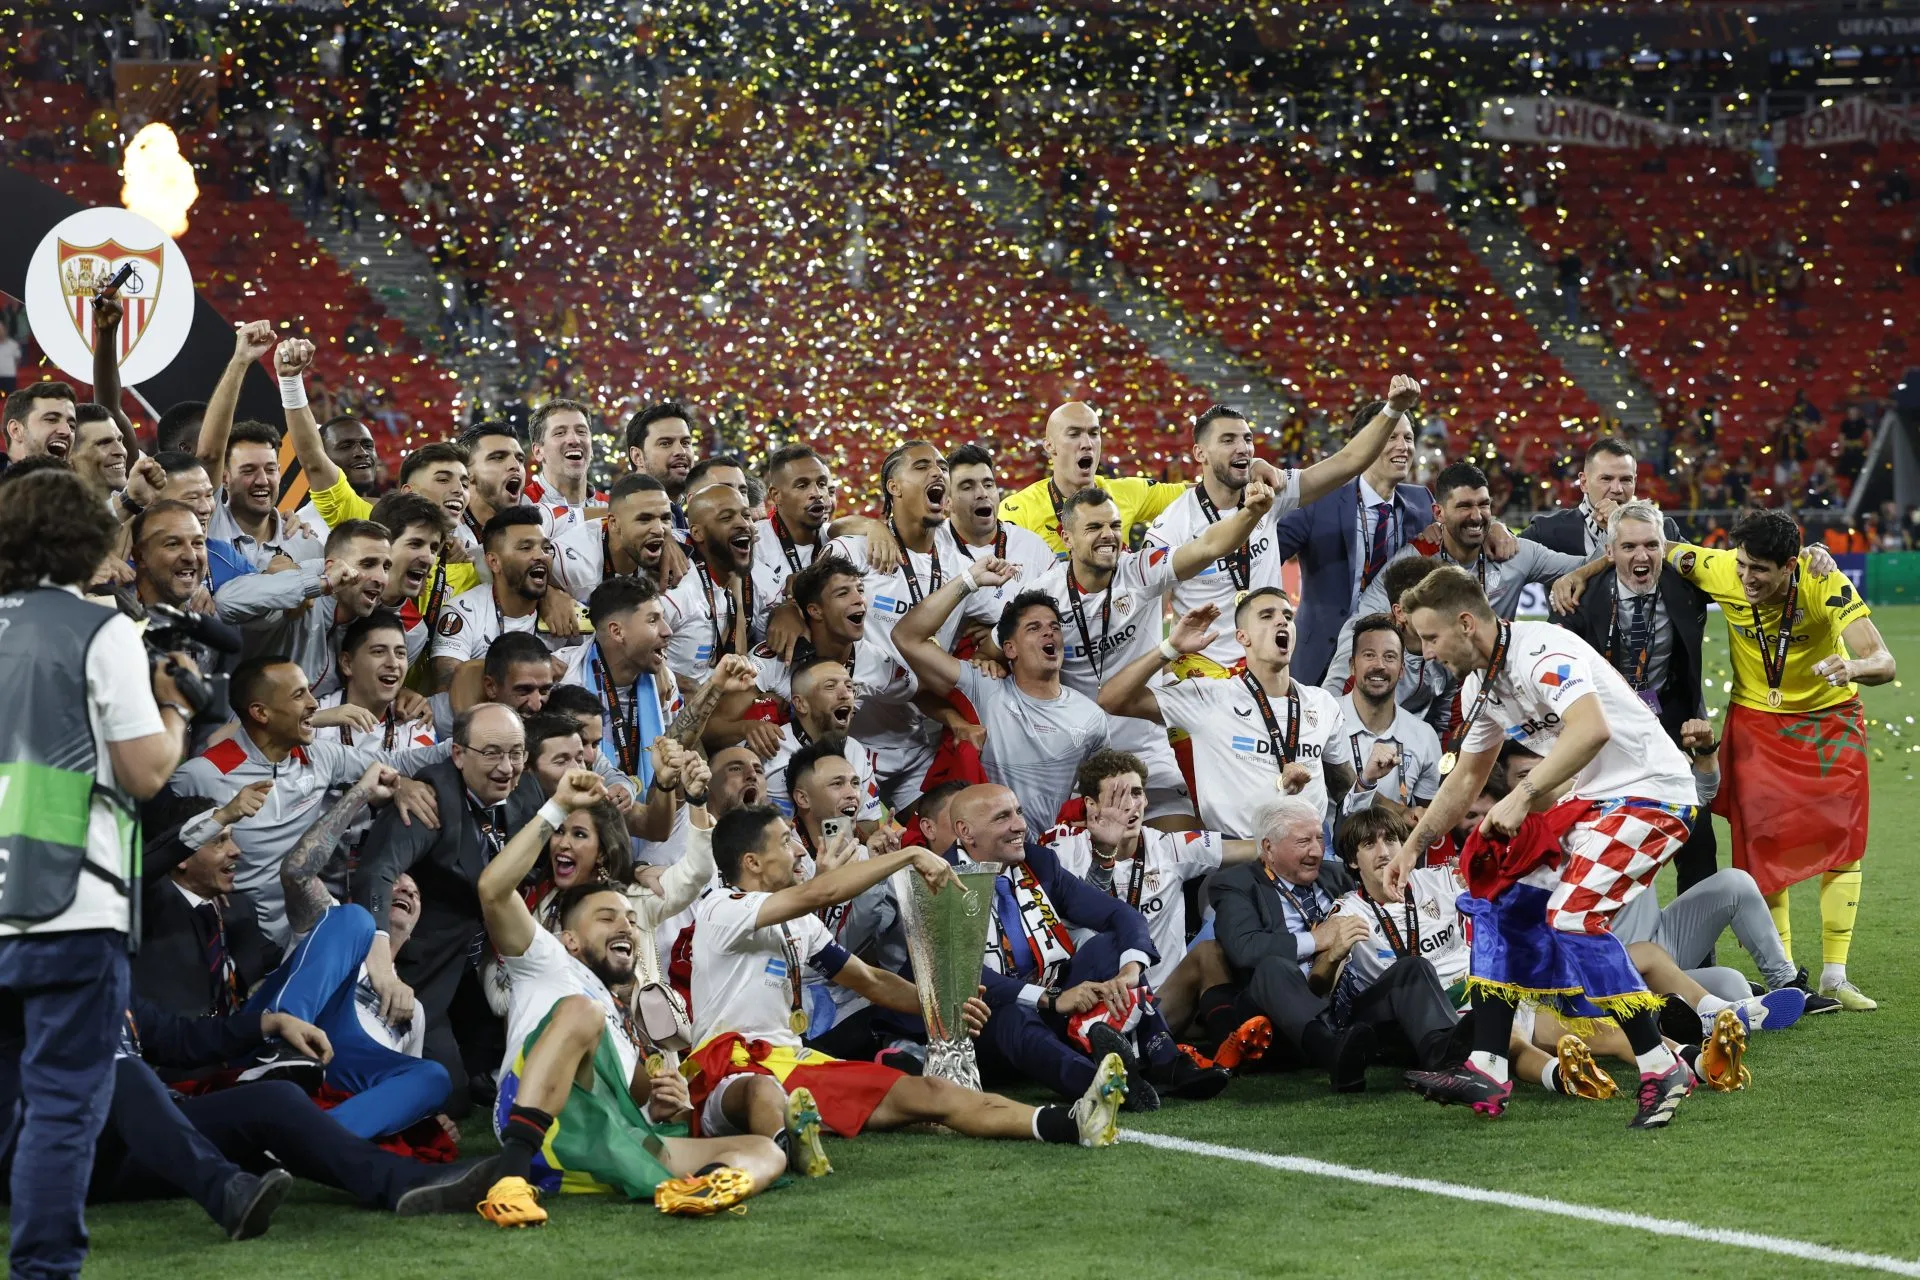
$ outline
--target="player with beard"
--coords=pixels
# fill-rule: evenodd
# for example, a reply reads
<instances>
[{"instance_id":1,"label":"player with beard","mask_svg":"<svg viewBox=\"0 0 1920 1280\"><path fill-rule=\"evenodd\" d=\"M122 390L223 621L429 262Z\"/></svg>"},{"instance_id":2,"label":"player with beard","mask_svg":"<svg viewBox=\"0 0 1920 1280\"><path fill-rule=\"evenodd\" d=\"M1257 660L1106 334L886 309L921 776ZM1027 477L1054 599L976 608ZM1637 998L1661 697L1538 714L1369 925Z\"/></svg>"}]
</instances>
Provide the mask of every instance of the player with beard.
<instances>
[{"instance_id":1,"label":"player with beard","mask_svg":"<svg viewBox=\"0 0 1920 1280\"><path fill-rule=\"evenodd\" d=\"M1194 772L1204 827L1238 838L1259 838L1260 813L1274 794L1299 795L1323 814L1335 814L1354 782L1352 744L1332 695L1292 678L1289 667L1295 637L1293 605L1278 588L1261 588L1240 599L1234 619L1246 657L1245 669L1234 678L1192 678L1156 687L1151 683L1163 665L1202 650L1212 641L1217 614L1211 605L1182 616L1159 647L1113 675L1099 693L1102 707L1113 715L1134 717L1186 731L1194 745Z\"/></svg>"},{"instance_id":2,"label":"player with beard","mask_svg":"<svg viewBox=\"0 0 1920 1280\"><path fill-rule=\"evenodd\" d=\"M200 521L185 503L163 499L135 517L130 528L135 595L143 605L157 604L184 609L206 577L207 543Z\"/></svg>"},{"instance_id":3,"label":"player with beard","mask_svg":"<svg viewBox=\"0 0 1920 1280\"><path fill-rule=\"evenodd\" d=\"M942 698L957 690L970 704L986 737L981 761L989 779L1015 791L1034 837L1044 834L1071 793L1080 763L1105 746L1108 720L1090 698L1061 684L1065 648L1060 611L1051 596L1041 591L1021 592L1001 611L995 634L1009 671L1003 679L990 676L939 647L932 638L964 600L975 593L995 592L1018 574L1011 562L987 557L968 564L961 575L919 603L895 628L895 646L918 680L922 694Z\"/></svg>"},{"instance_id":4,"label":"player with beard","mask_svg":"<svg viewBox=\"0 0 1920 1280\"><path fill-rule=\"evenodd\" d=\"M674 535L673 507L660 481L641 472L623 477L613 486L604 518L578 523L555 539L553 580L583 605L603 579L619 575L643 575L664 589L674 584L685 570L685 556Z\"/></svg>"},{"instance_id":5,"label":"player with beard","mask_svg":"<svg viewBox=\"0 0 1920 1280\"><path fill-rule=\"evenodd\" d=\"M835 520L836 483L825 463L809 445L796 443L774 450L762 468L772 515L755 525L753 582L758 599L771 603L786 598L788 580L828 552L831 538L854 534L865 535L873 565L888 573L898 564L898 549L885 523L856 515ZM796 638L805 626L795 615L790 619ZM786 653L785 643L776 646Z\"/></svg>"},{"instance_id":6,"label":"player with beard","mask_svg":"<svg viewBox=\"0 0 1920 1280\"><path fill-rule=\"evenodd\" d=\"M836 735L843 741L845 758L855 771L860 799L853 814L864 834L884 817L871 752L847 734L859 698L853 676L840 659L819 656L794 664L791 670L789 712L784 723L776 726L780 734L778 749L765 761L766 801L791 818L794 804L788 793L785 778L787 764L797 752L815 742Z\"/></svg>"},{"instance_id":7,"label":"player with beard","mask_svg":"<svg viewBox=\"0 0 1920 1280\"><path fill-rule=\"evenodd\" d=\"M482 878L480 889L487 934L511 982L508 1042L496 1114L502 1149L500 1176L477 1211L500 1227L524 1227L547 1221L528 1178L537 1154L576 1191L617 1192L633 1199L652 1198L662 1213L715 1213L769 1187L787 1168L787 1156L768 1138L694 1139L687 1136L687 1087L676 1070L649 1058L627 1006L613 992L632 983L639 941L625 894L610 885L584 884L564 892L557 906L563 929L557 936L540 927L516 888L568 815L605 799L604 789L592 774L577 770L505 848Z\"/></svg>"},{"instance_id":8,"label":"player with beard","mask_svg":"<svg viewBox=\"0 0 1920 1280\"><path fill-rule=\"evenodd\" d=\"M882 796L896 809L908 808L918 796L944 727L977 737L979 733L945 700L916 697L913 681L891 645L892 628L909 609L963 573L969 562L950 548L942 548L935 535L945 521L949 483L942 455L927 441L907 441L890 453L881 468L883 507L891 531L902 549L900 565L891 572L882 572L872 561L866 538L857 535L838 540L851 559L868 566L863 582L868 607L862 650L872 646L879 670L855 670L856 679L864 686L852 729L874 754ZM998 619L997 603L985 596L967 601L967 609L948 618L938 632L938 644L951 650L964 623L988 629Z\"/></svg>"},{"instance_id":9,"label":"player with beard","mask_svg":"<svg viewBox=\"0 0 1920 1280\"><path fill-rule=\"evenodd\" d=\"M951 517L939 533L943 543L949 542L964 559L988 556L1008 561L1020 569L1019 577L1002 589L1003 595L1051 568L1057 559L1048 541L1030 530L1001 519L999 511L1002 502L993 455L981 445L970 443L955 448L945 457L951 486Z\"/></svg>"},{"instance_id":10,"label":"player with beard","mask_svg":"<svg viewBox=\"0 0 1920 1280\"><path fill-rule=\"evenodd\" d=\"M63 459L69 458L75 434L76 398L73 388L64 382L42 381L10 392L4 406L6 458L9 465L42 455Z\"/></svg>"},{"instance_id":11,"label":"player with beard","mask_svg":"<svg viewBox=\"0 0 1920 1280\"><path fill-rule=\"evenodd\" d=\"M587 477L592 464L592 415L584 405L571 400L553 399L535 408L531 420L531 435L534 442L533 463L539 467L539 475L528 480L521 497L540 510L547 533L556 538L583 522L588 504L605 505L605 496L592 494Z\"/></svg>"},{"instance_id":12,"label":"player with beard","mask_svg":"<svg viewBox=\"0 0 1920 1280\"><path fill-rule=\"evenodd\" d=\"M391 533L390 549L393 563L381 605L397 614L405 630L408 667L418 662L430 642L430 632L419 601L432 581L452 525L444 509L418 494L397 490L384 495L374 506L370 519Z\"/></svg>"},{"instance_id":13,"label":"player with beard","mask_svg":"<svg viewBox=\"0 0 1920 1280\"><path fill-rule=\"evenodd\" d=\"M1390 562L1426 555L1445 565L1457 565L1476 578L1500 619L1513 619L1528 585L1550 587L1564 576L1590 568L1588 557L1557 552L1537 542L1521 538L1512 557L1499 561L1488 553L1488 539L1495 522L1486 474L1471 463L1454 463L1441 470L1434 483L1440 535L1436 543L1417 538L1396 552ZM1344 692L1351 670L1352 620L1341 628L1322 686L1332 693ZM1359 597L1354 618L1389 611L1386 584L1377 577ZM1603 569L1608 564L1604 556L1594 564Z\"/></svg>"},{"instance_id":14,"label":"player with beard","mask_svg":"<svg viewBox=\"0 0 1920 1280\"><path fill-rule=\"evenodd\" d=\"M1468 572L1451 565L1437 570L1402 599L1427 655L1443 662L1460 678L1465 725L1460 760L1389 868L1383 884L1387 901L1398 901L1418 860L1483 787L1508 739L1546 758L1492 809L1464 851L1462 864L1472 897L1461 904L1473 915L1474 1052L1460 1069L1411 1073L1408 1084L1433 1101L1467 1103L1484 1114L1499 1115L1511 1093L1508 1052L1514 1001L1524 997L1577 1017L1611 1015L1629 1038L1641 1073L1633 1129L1663 1128L1692 1087L1690 1075L1663 1043L1655 1013L1659 1005L1609 926L1614 912L1646 888L1699 817L1689 763L1624 679L1577 635L1548 623L1502 622ZM1482 837L1507 838L1480 848Z\"/></svg>"},{"instance_id":15,"label":"player with beard","mask_svg":"<svg viewBox=\"0 0 1920 1280\"><path fill-rule=\"evenodd\" d=\"M699 682L728 654L745 654L750 649L753 620L762 607L756 602L752 577L755 529L747 502L737 490L723 485L708 485L686 500L692 567L679 584L663 596L665 621L672 633L667 650L668 665L686 689Z\"/></svg>"},{"instance_id":16,"label":"player with beard","mask_svg":"<svg viewBox=\"0 0 1920 1280\"><path fill-rule=\"evenodd\" d=\"M1189 491L1185 484L1156 482L1143 477L1109 478L1099 475L1102 447L1102 429L1099 410L1078 400L1058 406L1047 418L1042 446L1049 461L1049 476L1003 499L1001 517L1042 537L1059 557L1068 551L1065 533L1068 500L1084 489L1094 486L1107 494L1120 514L1123 540L1136 525L1148 525ZM1253 462L1253 476L1271 487L1279 488L1285 478L1264 460Z\"/></svg>"},{"instance_id":17,"label":"player with beard","mask_svg":"<svg viewBox=\"0 0 1920 1280\"><path fill-rule=\"evenodd\" d=\"M1403 636L1392 615L1381 613L1358 618L1352 629L1354 677L1352 691L1335 700L1349 733L1357 779L1342 808L1348 812L1371 806L1383 797L1418 819L1441 785L1439 768L1442 752L1437 734L1423 720L1398 704L1396 697L1405 668Z\"/></svg>"},{"instance_id":18,"label":"player with beard","mask_svg":"<svg viewBox=\"0 0 1920 1280\"><path fill-rule=\"evenodd\" d=\"M484 528L497 514L522 503L526 477L525 449L517 432L505 422L483 422L463 431L458 442L467 450L470 491L462 522L479 546L484 546Z\"/></svg>"},{"instance_id":19,"label":"player with beard","mask_svg":"<svg viewBox=\"0 0 1920 1280\"><path fill-rule=\"evenodd\" d=\"M1090 757L1080 768L1074 785L1085 806L1084 822L1054 828L1045 839L1064 869L1143 914L1160 957L1147 969L1146 980L1172 1033L1178 1037L1192 1020L1202 992L1231 980L1219 943L1209 938L1190 943L1184 886L1225 866L1251 861L1258 853L1257 841L1225 839L1214 831L1164 832L1145 827L1145 764L1129 754L1105 749ZM1272 1037L1264 1019L1249 1019L1215 1054L1211 1063L1232 1069L1258 1058Z\"/></svg>"},{"instance_id":20,"label":"player with beard","mask_svg":"<svg viewBox=\"0 0 1920 1280\"><path fill-rule=\"evenodd\" d=\"M1173 589L1170 600L1177 616L1209 602L1227 614L1240 594L1259 587L1281 587L1282 557L1277 553L1276 525L1290 510L1316 501L1357 477L1381 455L1397 415L1412 413L1422 391L1417 380L1396 374L1388 390L1388 413L1378 414L1332 456L1310 466L1286 471L1270 511L1245 543ZM1146 546L1170 549L1185 544L1238 504L1252 475L1255 458L1253 429L1244 416L1230 406L1215 404L1198 416L1193 427L1193 458L1203 469L1198 483L1163 512L1148 531ZM1203 655L1224 672L1245 656L1231 633L1221 634Z\"/></svg>"},{"instance_id":21,"label":"player with beard","mask_svg":"<svg viewBox=\"0 0 1920 1280\"><path fill-rule=\"evenodd\" d=\"M815 913L856 897L900 870L911 870L938 892L960 891L949 865L923 848L843 864L803 882L797 876L800 852L785 821L770 806L736 809L715 825L714 856L727 893L709 893L697 907L691 962L696 1048L688 1070L701 1133L716 1135L747 1131L772 1135L786 1130L786 1116L761 1100L756 1080L771 1076L786 1092L810 1091L823 1125L844 1137L925 1122L940 1123L966 1136L1106 1146L1117 1140L1116 1112L1127 1091L1123 1065L1113 1054L1089 1066L1090 1081L1077 1102L1036 1109L930 1077L914 1077L876 1063L835 1060L803 1046L797 1025L806 970L854 990L877 1006L910 1016L921 1011L915 986L896 974L874 969L836 944ZM977 1032L988 1011L977 998L965 1006L969 1033Z\"/></svg>"},{"instance_id":22,"label":"player with beard","mask_svg":"<svg viewBox=\"0 0 1920 1280\"><path fill-rule=\"evenodd\" d=\"M354 416L342 414L319 424L318 431L326 455L353 492L373 501L378 483L378 456L372 432L366 424ZM310 497L295 513L295 518L302 522L315 537L323 537L328 526ZM309 490L313 482L309 476Z\"/></svg>"},{"instance_id":23,"label":"player with beard","mask_svg":"<svg viewBox=\"0 0 1920 1280\"><path fill-rule=\"evenodd\" d=\"M345 626L379 608L387 589L393 559L386 529L369 521L351 521L335 527L328 536L323 561L301 564L286 572L247 574L228 583L214 598L221 620L241 626L248 654L283 653L301 666L316 697L324 697L341 687L335 658ZM321 596L331 596L332 607L309 604Z\"/></svg>"},{"instance_id":24,"label":"player with beard","mask_svg":"<svg viewBox=\"0 0 1920 1280\"><path fill-rule=\"evenodd\" d=\"M452 598L442 615L430 651L434 686L445 689L461 663L483 655L488 645L501 634L511 631L534 633L554 652L577 645L579 636L559 636L550 631L540 607L548 593L551 564L551 547L542 529L540 515L529 506L506 507L489 520L484 530L486 561L492 580Z\"/></svg>"},{"instance_id":25,"label":"player with beard","mask_svg":"<svg viewBox=\"0 0 1920 1280\"><path fill-rule=\"evenodd\" d=\"M625 437L629 466L632 472L651 475L662 484L674 506L675 525L684 529L685 523L678 505L685 491L688 475L694 464L692 411L677 402L665 401L642 408L628 422Z\"/></svg>"},{"instance_id":26,"label":"player with beard","mask_svg":"<svg viewBox=\"0 0 1920 1280\"><path fill-rule=\"evenodd\" d=\"M285 555L299 562L321 559L321 543L277 508L281 476L279 460L280 431L264 422L243 421L226 431L223 457L217 479L223 487L209 526L209 537L228 541L254 568L265 571L277 555ZM202 444L215 432L203 431Z\"/></svg>"},{"instance_id":27,"label":"player with beard","mask_svg":"<svg viewBox=\"0 0 1920 1280\"><path fill-rule=\"evenodd\" d=\"M1245 543L1275 502L1275 491L1257 477L1247 485L1238 508L1177 549L1158 547L1137 553L1126 550L1126 517L1103 489L1085 488L1067 498L1062 515L1069 557L1030 584L1052 596L1067 626L1063 682L1088 698L1099 698L1113 673L1152 649L1160 632L1161 601L1177 583L1190 580ZM1148 824L1175 831L1192 826L1192 798L1164 732L1143 721L1116 719L1108 725L1109 746L1136 754L1150 768Z\"/></svg>"}]
</instances>

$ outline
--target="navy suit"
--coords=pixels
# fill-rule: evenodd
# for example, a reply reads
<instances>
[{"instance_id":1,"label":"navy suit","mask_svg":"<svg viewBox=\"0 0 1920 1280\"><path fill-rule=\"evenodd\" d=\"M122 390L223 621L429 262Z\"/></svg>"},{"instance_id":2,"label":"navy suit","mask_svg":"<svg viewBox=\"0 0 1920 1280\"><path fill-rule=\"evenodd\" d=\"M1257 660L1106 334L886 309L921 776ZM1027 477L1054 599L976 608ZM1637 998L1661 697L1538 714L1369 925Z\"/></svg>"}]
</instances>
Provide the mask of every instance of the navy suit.
<instances>
[{"instance_id":1,"label":"navy suit","mask_svg":"<svg viewBox=\"0 0 1920 1280\"><path fill-rule=\"evenodd\" d=\"M984 999L993 1012L978 1043L985 1067L1034 1079L1068 1098L1079 1097L1093 1081L1094 1062L1066 1041L1066 1018L1043 1012L1018 1000L1022 989L1035 981L1035 975L1004 975L983 966ZM1027 841L1026 862L1056 914L1071 927L1096 931L1079 946L1058 982L1062 990L1084 982L1110 980L1121 968L1121 957L1129 952L1143 953L1150 964L1158 959L1144 916L1124 902L1098 890L1064 869L1052 849Z\"/></svg>"},{"instance_id":2,"label":"navy suit","mask_svg":"<svg viewBox=\"0 0 1920 1280\"><path fill-rule=\"evenodd\" d=\"M1287 514L1278 523L1277 544L1280 559L1297 558L1302 573L1295 649L1290 663L1293 677L1315 686L1323 682L1342 625L1350 615L1357 593L1358 576L1366 561L1368 548L1362 545L1363 528L1359 511L1359 482L1357 478L1314 502ZM1389 557L1435 520L1431 493L1422 485L1400 484L1392 497L1399 528L1393 530L1386 550Z\"/></svg>"}]
</instances>

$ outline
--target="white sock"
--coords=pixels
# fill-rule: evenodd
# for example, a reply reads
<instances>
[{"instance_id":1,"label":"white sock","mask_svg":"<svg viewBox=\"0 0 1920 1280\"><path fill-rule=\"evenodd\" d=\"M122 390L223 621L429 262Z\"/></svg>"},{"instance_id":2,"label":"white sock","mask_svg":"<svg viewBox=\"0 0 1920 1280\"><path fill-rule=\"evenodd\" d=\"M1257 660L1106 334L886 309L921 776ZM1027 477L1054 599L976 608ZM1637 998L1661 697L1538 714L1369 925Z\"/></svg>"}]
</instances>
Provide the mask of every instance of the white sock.
<instances>
[{"instance_id":1,"label":"white sock","mask_svg":"<svg viewBox=\"0 0 1920 1280\"><path fill-rule=\"evenodd\" d=\"M1664 1043L1655 1049L1643 1054L1636 1055L1636 1066L1641 1075L1663 1075L1677 1064L1677 1058Z\"/></svg>"},{"instance_id":2,"label":"white sock","mask_svg":"<svg viewBox=\"0 0 1920 1280\"><path fill-rule=\"evenodd\" d=\"M1540 1072L1540 1080L1543 1086L1551 1092L1559 1092L1560 1090L1556 1081L1559 1064L1556 1058L1548 1057Z\"/></svg>"},{"instance_id":3,"label":"white sock","mask_svg":"<svg viewBox=\"0 0 1920 1280\"><path fill-rule=\"evenodd\" d=\"M1044 1141L1040 1131L1039 1120L1040 1112L1040 1108L1036 1107L1034 1111L1031 1128L1032 1130L1032 1136L1035 1141Z\"/></svg>"},{"instance_id":4,"label":"white sock","mask_svg":"<svg viewBox=\"0 0 1920 1280\"><path fill-rule=\"evenodd\" d=\"M1469 1063L1497 1082L1505 1083L1510 1079L1508 1058L1482 1051L1473 1051L1469 1057Z\"/></svg>"},{"instance_id":5,"label":"white sock","mask_svg":"<svg viewBox=\"0 0 1920 1280\"><path fill-rule=\"evenodd\" d=\"M1713 1015L1723 1008L1734 1007L1734 1003L1715 996L1709 992L1703 995L1695 1009L1704 1021L1710 1021Z\"/></svg>"},{"instance_id":6,"label":"white sock","mask_svg":"<svg viewBox=\"0 0 1920 1280\"><path fill-rule=\"evenodd\" d=\"M1821 976L1818 986L1822 989L1830 989L1846 982L1847 974L1845 963L1824 963Z\"/></svg>"}]
</instances>

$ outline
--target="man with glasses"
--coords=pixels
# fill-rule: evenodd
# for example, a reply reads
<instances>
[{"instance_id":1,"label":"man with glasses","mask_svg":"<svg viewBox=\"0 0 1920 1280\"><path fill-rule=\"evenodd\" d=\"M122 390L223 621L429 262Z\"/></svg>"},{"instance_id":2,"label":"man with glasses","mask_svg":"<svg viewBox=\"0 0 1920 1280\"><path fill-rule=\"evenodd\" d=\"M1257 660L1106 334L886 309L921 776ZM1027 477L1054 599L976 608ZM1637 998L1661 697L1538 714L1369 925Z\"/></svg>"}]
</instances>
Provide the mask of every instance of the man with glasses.
<instances>
[{"instance_id":1,"label":"man with glasses","mask_svg":"<svg viewBox=\"0 0 1920 1280\"><path fill-rule=\"evenodd\" d=\"M531 819L544 800L536 780L525 768L528 754L521 718L508 706L483 701L454 717L452 759L422 770L418 778L432 786L438 810L437 830L390 808L368 833L354 877L352 900L369 911L377 922L386 920L394 881L405 872L419 885L422 916L396 965L384 933L377 933L367 958L368 975L380 999L380 1017L397 1024L411 1017L416 1007L427 1015L426 1056L444 1065L452 1082L446 1113L458 1121L471 1109L469 1077L489 1071L502 1056L501 1028L493 1017L449 1018L451 1008L486 1010L477 967L484 953L484 927L476 886L483 870L508 837Z\"/></svg>"}]
</instances>

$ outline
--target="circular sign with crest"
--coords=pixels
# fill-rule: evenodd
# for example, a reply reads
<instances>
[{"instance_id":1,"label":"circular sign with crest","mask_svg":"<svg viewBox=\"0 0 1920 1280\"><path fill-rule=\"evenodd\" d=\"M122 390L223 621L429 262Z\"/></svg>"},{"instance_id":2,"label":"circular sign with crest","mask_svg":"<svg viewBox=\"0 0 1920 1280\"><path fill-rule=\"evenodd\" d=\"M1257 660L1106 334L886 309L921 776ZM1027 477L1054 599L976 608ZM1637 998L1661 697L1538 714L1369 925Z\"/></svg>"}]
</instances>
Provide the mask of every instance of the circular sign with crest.
<instances>
[{"instance_id":1,"label":"circular sign with crest","mask_svg":"<svg viewBox=\"0 0 1920 1280\"><path fill-rule=\"evenodd\" d=\"M123 384L140 384L162 371L182 350L194 317L194 289L185 258L173 240L147 219L121 208L103 207L78 212L61 221L42 239L30 262L24 295L34 336L51 361L72 379L92 383L95 337L92 298L124 268L132 268L117 292L123 306L117 352Z\"/></svg>"}]
</instances>

